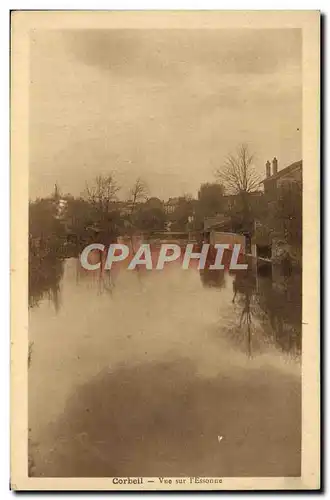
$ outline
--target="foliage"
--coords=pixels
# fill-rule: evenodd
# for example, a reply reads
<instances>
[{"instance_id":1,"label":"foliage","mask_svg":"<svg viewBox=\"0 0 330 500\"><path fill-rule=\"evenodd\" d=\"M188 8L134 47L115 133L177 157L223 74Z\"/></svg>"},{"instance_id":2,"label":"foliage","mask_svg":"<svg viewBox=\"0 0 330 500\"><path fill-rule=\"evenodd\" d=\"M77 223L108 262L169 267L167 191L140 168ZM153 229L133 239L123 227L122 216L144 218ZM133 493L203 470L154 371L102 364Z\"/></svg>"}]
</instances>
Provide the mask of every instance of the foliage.
<instances>
[{"instance_id":1,"label":"foliage","mask_svg":"<svg viewBox=\"0 0 330 500\"><path fill-rule=\"evenodd\" d=\"M33 307L37 306L42 298L46 296L52 301L56 310L59 308L60 292L60 282L63 275L64 268L63 267L63 261L55 256L49 255L44 257L35 255L30 252L29 257L29 307Z\"/></svg>"},{"instance_id":2,"label":"foliage","mask_svg":"<svg viewBox=\"0 0 330 500\"><path fill-rule=\"evenodd\" d=\"M292 245L296 245L301 246L302 242L302 187L300 183L295 182L291 182L279 188L278 187L277 197L272 216L274 229L275 228L279 234L279 235L283 237L285 241Z\"/></svg>"},{"instance_id":3,"label":"foliage","mask_svg":"<svg viewBox=\"0 0 330 500\"><path fill-rule=\"evenodd\" d=\"M65 236L65 228L62 221L57 217L57 205L53 200L49 198L39 199L29 203L29 236L30 248L33 249L37 248L44 252L52 251L59 247L64 242Z\"/></svg>"},{"instance_id":4,"label":"foliage","mask_svg":"<svg viewBox=\"0 0 330 500\"><path fill-rule=\"evenodd\" d=\"M166 215L164 209L161 207L157 207L151 206L147 203L140 207L136 214L135 220L135 224L138 229L142 231L154 231L158 230L163 231L165 227L166 219Z\"/></svg>"},{"instance_id":5,"label":"foliage","mask_svg":"<svg viewBox=\"0 0 330 500\"><path fill-rule=\"evenodd\" d=\"M190 217L194 216L195 203L190 195L185 195L180 197L179 197L173 213L169 214L169 220L171 223L171 230L176 231L185 231Z\"/></svg>"},{"instance_id":6,"label":"foliage","mask_svg":"<svg viewBox=\"0 0 330 500\"><path fill-rule=\"evenodd\" d=\"M198 204L196 208L196 224L202 226L205 217L211 217L223 213L225 208L224 195L225 190L223 185L219 183L205 183L200 186L198 193Z\"/></svg>"}]
</instances>

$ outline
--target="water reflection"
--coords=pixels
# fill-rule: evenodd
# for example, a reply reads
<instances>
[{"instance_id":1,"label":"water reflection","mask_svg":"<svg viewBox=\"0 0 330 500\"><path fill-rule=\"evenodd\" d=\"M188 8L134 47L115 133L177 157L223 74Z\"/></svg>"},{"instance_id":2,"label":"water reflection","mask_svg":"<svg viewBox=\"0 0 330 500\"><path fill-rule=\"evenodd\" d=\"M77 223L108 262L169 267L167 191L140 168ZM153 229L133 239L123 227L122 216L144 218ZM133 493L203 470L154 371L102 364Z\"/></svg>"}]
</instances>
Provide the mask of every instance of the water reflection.
<instances>
[{"instance_id":1,"label":"water reflection","mask_svg":"<svg viewBox=\"0 0 330 500\"><path fill-rule=\"evenodd\" d=\"M274 340L281 350L297 355L301 355L302 339L302 278L301 273L293 273L289 275L278 274L274 279L262 277L258 281L258 287L257 291L258 303L259 308L258 313L263 320L268 319Z\"/></svg>"},{"instance_id":2,"label":"water reflection","mask_svg":"<svg viewBox=\"0 0 330 500\"><path fill-rule=\"evenodd\" d=\"M63 276L64 268L63 260L53 255L46 256L42 257L36 256L30 253L29 258L29 307L33 307L38 306L41 300L46 297L52 302L56 311L58 311L60 306L60 283Z\"/></svg>"},{"instance_id":3,"label":"water reflection","mask_svg":"<svg viewBox=\"0 0 330 500\"><path fill-rule=\"evenodd\" d=\"M236 273L233 283L233 297L232 301L234 305L236 299L240 305L242 310L239 317L239 327L241 330L246 332L246 339L247 351L250 358L252 354L252 330L253 304L256 280L256 278L251 271L244 272L241 271Z\"/></svg>"},{"instance_id":4,"label":"water reflection","mask_svg":"<svg viewBox=\"0 0 330 500\"><path fill-rule=\"evenodd\" d=\"M29 320L29 341L34 343L29 372L29 411L31 474L38 476L178 475L279 475L300 475L300 367L291 356L298 348L301 338L300 322L301 292L298 276L265 276L252 272L231 274L221 271L182 270L175 262L162 272L140 270L135 272L118 269L92 272L84 270L76 259L34 262L34 272L43 276L30 275L30 303L40 305L31 308ZM54 301L56 311L48 305L48 298ZM220 449L217 435L224 436Z\"/></svg>"},{"instance_id":5,"label":"water reflection","mask_svg":"<svg viewBox=\"0 0 330 500\"><path fill-rule=\"evenodd\" d=\"M293 273L286 273L281 269L274 275L271 267L265 268L255 271L250 269L246 271L230 272L233 293L232 302L234 306L232 313L235 318L235 326L231 330L232 337L244 345L249 356L261 350L263 344L269 343L274 344L284 352L291 353L296 356L301 354L302 279L301 274ZM29 307L36 307L42 299L46 298L53 303L55 309L58 313L61 303L61 281L63 277L65 260L52 256L39 258L30 254L29 271ZM90 282L92 276L98 294L113 294L120 269L107 270L101 269L93 273L82 268L78 259L76 259L76 285L78 286L85 281ZM205 269L199 271L201 283L207 288L223 289L227 286L226 281L227 271ZM137 278L142 287L142 280L152 274L138 267L133 273Z\"/></svg>"},{"instance_id":6,"label":"water reflection","mask_svg":"<svg viewBox=\"0 0 330 500\"><path fill-rule=\"evenodd\" d=\"M236 317L235 326L231 328L229 334L245 348L248 356L261 351L268 344L273 344L282 351L297 356L301 356L301 343L302 287L301 274L295 273L277 273L274 279L272 267L259 271L253 270L231 272L233 292L232 303L236 306L233 312ZM204 286L215 286L221 288L225 283L224 276L222 271L214 271L204 270L201 274L201 279Z\"/></svg>"}]
</instances>

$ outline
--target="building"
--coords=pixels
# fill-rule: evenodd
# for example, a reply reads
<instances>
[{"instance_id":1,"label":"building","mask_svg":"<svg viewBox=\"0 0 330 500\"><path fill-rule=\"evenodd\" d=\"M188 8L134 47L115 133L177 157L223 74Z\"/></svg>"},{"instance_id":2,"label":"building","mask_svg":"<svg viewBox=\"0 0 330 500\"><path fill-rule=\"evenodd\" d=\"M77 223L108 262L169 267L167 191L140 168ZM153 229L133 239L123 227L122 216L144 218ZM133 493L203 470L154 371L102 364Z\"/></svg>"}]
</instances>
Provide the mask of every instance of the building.
<instances>
[{"instance_id":1,"label":"building","mask_svg":"<svg viewBox=\"0 0 330 500\"><path fill-rule=\"evenodd\" d=\"M262 182L264 186L264 191L265 195L271 198L275 197L277 189L293 183L297 183L302 185L302 160L293 163L281 170L278 170L278 161L276 157L272 161L272 173L271 170L271 165L269 161L266 162L266 178Z\"/></svg>"},{"instance_id":2,"label":"building","mask_svg":"<svg viewBox=\"0 0 330 500\"><path fill-rule=\"evenodd\" d=\"M208 217L204 219L203 241L206 243L210 243L213 246L217 244L228 244L230 249L236 244L240 244L240 252L244 254L246 251L246 238L244 234L235 233L231 231L231 220L223 214L219 214L213 217Z\"/></svg>"},{"instance_id":3,"label":"building","mask_svg":"<svg viewBox=\"0 0 330 500\"><path fill-rule=\"evenodd\" d=\"M252 213L256 213L260 212L260 208L264 202L264 192L261 190L244 193L244 200L242 194L242 193L227 195L224 196L224 212L227 216L234 217L239 214L242 214L245 210L245 204L248 204L249 209Z\"/></svg>"},{"instance_id":4,"label":"building","mask_svg":"<svg viewBox=\"0 0 330 500\"><path fill-rule=\"evenodd\" d=\"M230 220L223 214L219 214L211 217L205 217L204 220L204 233L208 232L213 229L220 229L224 230L230 223Z\"/></svg>"},{"instance_id":5,"label":"building","mask_svg":"<svg viewBox=\"0 0 330 500\"><path fill-rule=\"evenodd\" d=\"M164 209L166 214L173 214L180 202L180 197L176 197L172 198L168 198L170 199L168 201L164 203Z\"/></svg>"},{"instance_id":6,"label":"building","mask_svg":"<svg viewBox=\"0 0 330 500\"><path fill-rule=\"evenodd\" d=\"M299 229L301 214L299 216L299 204L302 202L299 193L302 189L302 160L293 163L279 171L278 168L278 159L274 157L271 164L268 160L266 163L266 176L262 183L264 187L264 206L266 211L261 220L255 221L255 228L254 235L252 239L252 256L275 262L282 259L283 255L288 254L292 256L298 261L301 259L301 245L298 240L295 244L289 242L289 238L284 233L278 226L289 226L288 235L293 227L294 222ZM293 218L288 216L280 219L274 218L274 214L277 208L277 204L283 195L282 189L290 189L289 197L291 208L297 215Z\"/></svg>"}]
</instances>

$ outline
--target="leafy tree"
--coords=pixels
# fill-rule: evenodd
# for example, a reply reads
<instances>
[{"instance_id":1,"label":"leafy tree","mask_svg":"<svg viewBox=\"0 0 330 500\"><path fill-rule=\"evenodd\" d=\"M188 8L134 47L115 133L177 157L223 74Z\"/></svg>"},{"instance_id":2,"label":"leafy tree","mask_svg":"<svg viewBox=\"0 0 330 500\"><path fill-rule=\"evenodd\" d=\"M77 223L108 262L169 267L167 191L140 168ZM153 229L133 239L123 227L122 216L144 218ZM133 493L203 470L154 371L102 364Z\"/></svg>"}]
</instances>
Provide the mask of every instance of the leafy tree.
<instances>
[{"instance_id":1,"label":"leafy tree","mask_svg":"<svg viewBox=\"0 0 330 500\"><path fill-rule=\"evenodd\" d=\"M67 197L67 204L65 218L68 231L75 234L80 234L85 231L87 226L94 223L95 213L93 206L85 199L81 197L77 198L71 197Z\"/></svg>"},{"instance_id":2,"label":"leafy tree","mask_svg":"<svg viewBox=\"0 0 330 500\"><path fill-rule=\"evenodd\" d=\"M155 208L163 210L163 203L159 198L155 197L151 197L147 199L145 203L145 206L149 208Z\"/></svg>"},{"instance_id":3,"label":"leafy tree","mask_svg":"<svg viewBox=\"0 0 330 500\"><path fill-rule=\"evenodd\" d=\"M136 215L136 225L140 230L145 231L163 231L165 227L166 219L166 215L164 209L159 207L155 207L151 206L146 203L139 209Z\"/></svg>"},{"instance_id":4,"label":"leafy tree","mask_svg":"<svg viewBox=\"0 0 330 500\"><path fill-rule=\"evenodd\" d=\"M224 186L219 183L205 183L200 186L198 194L198 203L197 218L199 221L203 221L205 217L211 217L224 212Z\"/></svg>"},{"instance_id":5,"label":"leafy tree","mask_svg":"<svg viewBox=\"0 0 330 500\"><path fill-rule=\"evenodd\" d=\"M286 185L281 186L277 191L277 199L274 206L274 209L272 218L275 231L289 244L297 246L301 246L302 242L302 185L297 182L291 182Z\"/></svg>"},{"instance_id":6,"label":"leafy tree","mask_svg":"<svg viewBox=\"0 0 330 500\"><path fill-rule=\"evenodd\" d=\"M186 194L178 198L176 206L173 213L169 215L169 219L171 223L171 230L176 231L185 231L190 217L194 215L195 206L195 202L190 194Z\"/></svg>"},{"instance_id":7,"label":"leafy tree","mask_svg":"<svg viewBox=\"0 0 330 500\"><path fill-rule=\"evenodd\" d=\"M57 216L57 207L53 200L49 198L42 199L38 199L29 203L29 232L30 250L38 248L39 250L43 247L43 251L55 249L61 245L65 236L65 228L62 222Z\"/></svg>"}]
</instances>

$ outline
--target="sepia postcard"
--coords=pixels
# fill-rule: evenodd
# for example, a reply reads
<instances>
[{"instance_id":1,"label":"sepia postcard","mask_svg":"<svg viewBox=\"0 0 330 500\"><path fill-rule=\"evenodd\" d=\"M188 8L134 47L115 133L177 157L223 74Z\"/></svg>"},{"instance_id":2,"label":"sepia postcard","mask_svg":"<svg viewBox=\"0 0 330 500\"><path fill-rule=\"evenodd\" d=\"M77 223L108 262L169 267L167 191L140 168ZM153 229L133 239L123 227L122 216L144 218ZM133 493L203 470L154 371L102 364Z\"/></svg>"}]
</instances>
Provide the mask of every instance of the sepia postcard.
<instances>
[{"instance_id":1,"label":"sepia postcard","mask_svg":"<svg viewBox=\"0 0 330 500\"><path fill-rule=\"evenodd\" d=\"M11 12L11 488L15 490L320 490L320 320L319 316L320 178L320 15L318 11L15 11Z\"/></svg>"}]
</instances>

